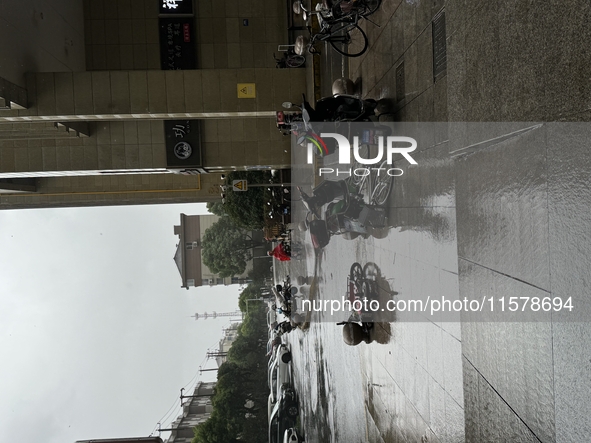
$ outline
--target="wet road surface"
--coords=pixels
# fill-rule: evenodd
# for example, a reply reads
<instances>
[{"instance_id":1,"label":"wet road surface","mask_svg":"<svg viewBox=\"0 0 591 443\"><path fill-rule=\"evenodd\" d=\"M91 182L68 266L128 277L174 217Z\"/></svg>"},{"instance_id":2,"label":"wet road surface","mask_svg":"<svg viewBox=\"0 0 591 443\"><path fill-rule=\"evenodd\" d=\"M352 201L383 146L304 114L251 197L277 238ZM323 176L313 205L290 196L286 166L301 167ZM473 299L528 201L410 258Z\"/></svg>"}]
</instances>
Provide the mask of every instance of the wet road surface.
<instances>
[{"instance_id":1,"label":"wet road surface","mask_svg":"<svg viewBox=\"0 0 591 443\"><path fill-rule=\"evenodd\" d=\"M591 162L588 124L525 124L484 125L475 130L460 123L440 127L419 140L416 167L404 166L405 177L397 179L388 203L391 228L384 238L354 239L332 238L317 266L312 253L283 270L292 276L317 274L314 295L323 300L342 296L351 263L376 263L386 284L385 297L422 299L433 295L472 300L506 297L571 298L575 309L512 314L463 312L451 317L418 319L403 312L374 328L371 343L350 347L343 342L338 320L315 313L308 329L294 331L286 337L294 352L295 382L304 408L300 423L309 441L356 442L583 442L591 436L591 347L590 304L591 270ZM494 1L394 1L384 3L374 18L382 26L368 29L371 47L364 57L349 60L350 77L362 80L361 94L373 98L393 97L395 113L385 119L396 121L589 121L588 53L583 42L589 41L589 28L581 23L591 15L591 4L579 1L545 3ZM446 8L447 75L434 79L431 19ZM315 179L304 169L295 175L309 190ZM294 147L296 164L305 163ZM536 128L514 135L515 129ZM301 241L309 246L310 239L303 235ZM303 210L296 201L293 212Z\"/></svg>"}]
</instances>

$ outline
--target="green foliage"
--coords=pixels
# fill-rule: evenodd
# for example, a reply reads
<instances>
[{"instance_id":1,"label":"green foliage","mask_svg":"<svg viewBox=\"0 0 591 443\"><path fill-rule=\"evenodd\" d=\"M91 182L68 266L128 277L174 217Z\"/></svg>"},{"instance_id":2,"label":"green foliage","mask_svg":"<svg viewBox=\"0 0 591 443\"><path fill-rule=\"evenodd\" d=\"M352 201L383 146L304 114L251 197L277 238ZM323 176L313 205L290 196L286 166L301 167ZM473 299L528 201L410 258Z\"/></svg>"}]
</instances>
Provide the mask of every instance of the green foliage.
<instances>
[{"instance_id":1,"label":"green foliage","mask_svg":"<svg viewBox=\"0 0 591 443\"><path fill-rule=\"evenodd\" d=\"M209 228L205 232L202 239L202 255L204 264L212 271L222 277L228 277L244 273L248 261L252 259L252 247L262 244L253 242L249 232L238 226L227 216L223 216Z\"/></svg>"},{"instance_id":2,"label":"green foliage","mask_svg":"<svg viewBox=\"0 0 591 443\"><path fill-rule=\"evenodd\" d=\"M273 263L273 257L269 257L265 258L259 258L253 262L253 269L248 272L248 276L257 287L263 286L265 278L273 278L273 273L271 267ZM271 249L271 247L268 248Z\"/></svg>"},{"instance_id":3,"label":"green foliage","mask_svg":"<svg viewBox=\"0 0 591 443\"><path fill-rule=\"evenodd\" d=\"M209 419L195 428L194 429L194 437L191 443L237 443L240 441L231 435L233 435L228 428L224 417L222 417L214 410Z\"/></svg>"},{"instance_id":4,"label":"green foliage","mask_svg":"<svg viewBox=\"0 0 591 443\"><path fill-rule=\"evenodd\" d=\"M216 215L221 216L227 215L227 214L224 208L224 204L220 201L216 201L214 202L207 202L206 206L209 212Z\"/></svg>"},{"instance_id":5,"label":"green foliage","mask_svg":"<svg viewBox=\"0 0 591 443\"><path fill-rule=\"evenodd\" d=\"M192 443L218 443L227 442L256 443L267 440L267 400L268 396L266 355L266 331L265 310L261 303L253 303L243 323L239 328L237 337L228 353L228 361L221 365L217 373L218 379L212 400L213 410L211 417L204 423L196 427Z\"/></svg>"},{"instance_id":6,"label":"green foliage","mask_svg":"<svg viewBox=\"0 0 591 443\"><path fill-rule=\"evenodd\" d=\"M258 286L254 281L248 285L239 295L239 307L242 312L246 313L248 309L256 304L259 304L263 302L257 301L252 301L247 303L246 300L260 297ZM247 304L250 306L247 308Z\"/></svg>"},{"instance_id":7,"label":"green foliage","mask_svg":"<svg viewBox=\"0 0 591 443\"><path fill-rule=\"evenodd\" d=\"M253 187L244 192L234 192L230 189L226 194L226 201L223 206L225 211L237 225L247 229L262 229L264 226L264 209L265 205L264 192L265 187ZM227 179L227 185L231 187L233 180L239 180L246 179L249 185L256 184L264 184L268 183L271 176L270 172L262 171L235 171L228 174Z\"/></svg>"}]
</instances>

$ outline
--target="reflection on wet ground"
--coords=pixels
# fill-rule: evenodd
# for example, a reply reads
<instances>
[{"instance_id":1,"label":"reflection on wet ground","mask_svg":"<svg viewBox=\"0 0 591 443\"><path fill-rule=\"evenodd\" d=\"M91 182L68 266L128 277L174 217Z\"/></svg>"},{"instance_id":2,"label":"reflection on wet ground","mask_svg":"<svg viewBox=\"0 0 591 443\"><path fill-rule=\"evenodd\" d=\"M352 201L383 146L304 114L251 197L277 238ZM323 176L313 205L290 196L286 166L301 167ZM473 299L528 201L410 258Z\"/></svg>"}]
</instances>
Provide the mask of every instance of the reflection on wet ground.
<instances>
[{"instance_id":1,"label":"reflection on wet ground","mask_svg":"<svg viewBox=\"0 0 591 443\"><path fill-rule=\"evenodd\" d=\"M305 330L297 329L286 337L294 349L295 383L302 400L302 427L309 441L368 442L585 441L590 430L591 402L582 394L591 388L588 339L589 323L569 323L568 312L528 312L512 318L496 311L485 317L465 312L431 316L398 311L395 317L373 326L370 343L347 347L337 322L345 319L314 311ZM448 147L454 140L417 153L418 167L409 168L404 180L397 180L389 202L389 212L396 221L386 237L346 240L336 235L316 258L306 232L294 234L307 246L306 259L294 261L284 271L293 276L314 276L309 297L327 301L343 296L352 262L375 263L380 299L424 299L435 296L456 300L495 297L572 297L577 308L570 319L589 320L589 252L591 248L591 194L588 185L589 158L587 154L591 132L584 126L544 126L534 131L470 153L467 157L450 156ZM304 209L295 202L294 214Z\"/></svg>"}]
</instances>

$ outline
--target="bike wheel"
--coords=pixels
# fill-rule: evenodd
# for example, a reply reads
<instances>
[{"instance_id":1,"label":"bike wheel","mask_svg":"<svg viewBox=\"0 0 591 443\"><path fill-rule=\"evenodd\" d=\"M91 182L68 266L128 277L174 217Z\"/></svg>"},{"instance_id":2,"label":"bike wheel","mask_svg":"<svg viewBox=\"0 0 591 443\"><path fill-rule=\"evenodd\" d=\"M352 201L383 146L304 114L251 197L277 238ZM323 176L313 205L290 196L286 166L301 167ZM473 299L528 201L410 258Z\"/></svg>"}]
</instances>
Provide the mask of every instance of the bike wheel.
<instances>
[{"instance_id":1,"label":"bike wheel","mask_svg":"<svg viewBox=\"0 0 591 443\"><path fill-rule=\"evenodd\" d=\"M377 11L381 4L381 0L363 0L359 3L359 7L358 11L360 16L365 17L366 17L372 14Z\"/></svg>"},{"instance_id":2,"label":"bike wheel","mask_svg":"<svg viewBox=\"0 0 591 443\"><path fill-rule=\"evenodd\" d=\"M370 196L372 187L371 182L371 177L370 168L366 165L362 164L355 159L354 159L351 170L350 182L356 189L357 193L361 195L366 203L370 203ZM363 143L359 148L359 156L362 158L367 159L369 155L369 145Z\"/></svg>"},{"instance_id":3,"label":"bike wheel","mask_svg":"<svg viewBox=\"0 0 591 443\"><path fill-rule=\"evenodd\" d=\"M363 274L365 279L376 281L379 276L381 272L377 265L372 262L368 262L363 268Z\"/></svg>"},{"instance_id":4,"label":"bike wheel","mask_svg":"<svg viewBox=\"0 0 591 443\"><path fill-rule=\"evenodd\" d=\"M348 57L358 57L365 53L368 47L368 39L365 33L357 24L349 23L341 26L331 32L330 43L337 52Z\"/></svg>"},{"instance_id":5,"label":"bike wheel","mask_svg":"<svg viewBox=\"0 0 591 443\"><path fill-rule=\"evenodd\" d=\"M361 285L361 299L364 301L368 300L372 300L374 298L373 295L371 284L367 281L364 280Z\"/></svg>"},{"instance_id":6,"label":"bike wheel","mask_svg":"<svg viewBox=\"0 0 591 443\"><path fill-rule=\"evenodd\" d=\"M363 270L362 266L358 263L356 262L351 266L350 271L350 278L353 282L357 282L361 280L363 277Z\"/></svg>"},{"instance_id":7,"label":"bike wheel","mask_svg":"<svg viewBox=\"0 0 591 443\"><path fill-rule=\"evenodd\" d=\"M291 56L287 58L286 63L287 67L292 68L297 68L303 66L305 62L305 57L300 55L291 55Z\"/></svg>"},{"instance_id":8,"label":"bike wheel","mask_svg":"<svg viewBox=\"0 0 591 443\"><path fill-rule=\"evenodd\" d=\"M370 200L372 204L379 206L384 205L387 201L393 186L393 176L389 175L385 170L389 169L387 161L383 161L380 165L378 170L375 172L375 176L373 179L373 186Z\"/></svg>"}]
</instances>

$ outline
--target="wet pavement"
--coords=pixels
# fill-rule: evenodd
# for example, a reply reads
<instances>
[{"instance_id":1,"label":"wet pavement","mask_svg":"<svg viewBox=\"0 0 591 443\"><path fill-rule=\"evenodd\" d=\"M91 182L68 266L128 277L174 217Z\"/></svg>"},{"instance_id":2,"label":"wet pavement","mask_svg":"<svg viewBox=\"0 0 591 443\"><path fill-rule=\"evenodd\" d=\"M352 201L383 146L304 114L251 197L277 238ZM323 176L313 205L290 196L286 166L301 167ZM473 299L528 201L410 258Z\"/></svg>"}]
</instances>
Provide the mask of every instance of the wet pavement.
<instances>
[{"instance_id":1,"label":"wet pavement","mask_svg":"<svg viewBox=\"0 0 591 443\"><path fill-rule=\"evenodd\" d=\"M590 131L588 124L556 123L539 125L534 123L470 125L459 123L433 126L420 137L415 167L398 160L406 175L397 179L387 205L391 228L378 238L347 240L335 236L316 260L306 233L298 234L307 246L307 259L292 261L289 268L277 266L277 274L317 276L309 292L319 299L337 299L344 293L351 263L374 263L379 269L384 299L425 299L431 296L473 300L519 297L572 299L574 310L505 312L467 313L419 318L402 311L373 327L371 344L345 345L337 318L314 312L308 325L287 335L294 357L294 381L302 403L301 425L308 441L365 442L587 442L591 433L591 367L590 322L591 180ZM361 93L372 98L394 97L393 114L386 120L412 122L448 121L587 121L589 116L588 27L583 26L584 17L591 17L591 5L584 2L467 2L459 0L433 1L385 1L374 20L382 26L369 29L371 49L363 58L347 60L352 79L361 78ZM443 77L433 75L432 20L443 8L446 12L447 70ZM295 179L310 186L314 180L310 169L296 169ZM403 61L404 89L397 83ZM294 149L297 164L303 164L302 153ZM295 202L293 212L302 215L301 203ZM333 79L324 77L323 87Z\"/></svg>"}]
</instances>

